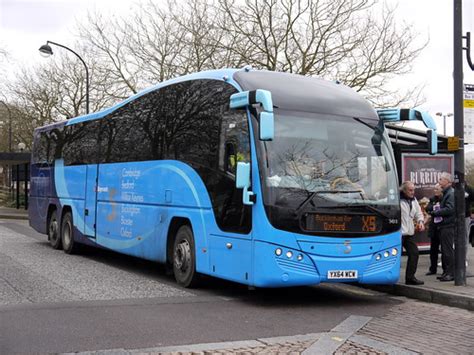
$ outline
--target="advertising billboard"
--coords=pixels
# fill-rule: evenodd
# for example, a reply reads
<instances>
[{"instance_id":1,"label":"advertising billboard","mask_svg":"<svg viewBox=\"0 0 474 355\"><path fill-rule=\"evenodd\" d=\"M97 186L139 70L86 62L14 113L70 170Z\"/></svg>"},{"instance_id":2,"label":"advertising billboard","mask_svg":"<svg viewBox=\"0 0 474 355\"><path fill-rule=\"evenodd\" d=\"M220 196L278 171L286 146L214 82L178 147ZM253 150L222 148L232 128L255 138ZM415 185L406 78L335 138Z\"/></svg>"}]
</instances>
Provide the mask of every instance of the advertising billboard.
<instances>
[{"instance_id":1,"label":"advertising billboard","mask_svg":"<svg viewBox=\"0 0 474 355\"><path fill-rule=\"evenodd\" d=\"M442 172L447 172L454 175L454 155L450 154L440 154L433 156L428 154L412 153L402 153L402 181L412 181L415 186L415 196L419 202L424 198L430 199L434 194L434 188L438 181L439 177ZM417 232L415 235L415 240L420 250L429 250L430 241L427 235L427 229L423 232Z\"/></svg>"}]
</instances>

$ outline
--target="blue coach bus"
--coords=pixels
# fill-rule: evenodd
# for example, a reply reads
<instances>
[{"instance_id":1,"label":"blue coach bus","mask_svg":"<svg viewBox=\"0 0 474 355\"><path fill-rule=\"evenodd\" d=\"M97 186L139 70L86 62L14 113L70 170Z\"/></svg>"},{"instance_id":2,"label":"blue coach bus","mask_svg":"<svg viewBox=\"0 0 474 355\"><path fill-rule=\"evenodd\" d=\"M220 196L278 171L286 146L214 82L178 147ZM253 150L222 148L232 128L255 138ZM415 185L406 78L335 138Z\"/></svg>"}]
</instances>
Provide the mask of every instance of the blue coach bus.
<instances>
[{"instance_id":1,"label":"blue coach bus","mask_svg":"<svg viewBox=\"0 0 474 355\"><path fill-rule=\"evenodd\" d=\"M303 76L244 68L202 72L166 81L103 111L52 124L35 130L31 172L30 226L46 235L52 247L73 254L82 243L166 264L172 269L178 284L187 287L195 286L201 273L257 287L275 287L318 284L324 282L395 283L399 277L401 247L400 214L397 174L390 142L381 120L371 105L351 89L341 84Z\"/></svg>"}]
</instances>

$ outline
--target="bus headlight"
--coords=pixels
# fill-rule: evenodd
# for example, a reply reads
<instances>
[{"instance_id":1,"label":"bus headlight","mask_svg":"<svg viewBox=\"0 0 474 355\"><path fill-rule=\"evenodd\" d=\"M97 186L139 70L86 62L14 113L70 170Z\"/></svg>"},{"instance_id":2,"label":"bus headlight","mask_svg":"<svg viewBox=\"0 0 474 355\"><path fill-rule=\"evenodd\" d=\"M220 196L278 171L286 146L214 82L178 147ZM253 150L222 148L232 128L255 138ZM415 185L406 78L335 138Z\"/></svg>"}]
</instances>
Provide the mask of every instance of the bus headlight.
<instances>
[{"instance_id":1,"label":"bus headlight","mask_svg":"<svg viewBox=\"0 0 474 355\"><path fill-rule=\"evenodd\" d=\"M378 261L382 258L381 254L377 254L375 259Z\"/></svg>"},{"instance_id":2,"label":"bus headlight","mask_svg":"<svg viewBox=\"0 0 474 355\"><path fill-rule=\"evenodd\" d=\"M398 252L397 248L393 248L391 252L392 256L396 256L398 253Z\"/></svg>"},{"instance_id":3,"label":"bus headlight","mask_svg":"<svg viewBox=\"0 0 474 355\"><path fill-rule=\"evenodd\" d=\"M298 254L297 259L298 261L302 261L303 259L303 255L302 254Z\"/></svg>"},{"instance_id":4,"label":"bus headlight","mask_svg":"<svg viewBox=\"0 0 474 355\"><path fill-rule=\"evenodd\" d=\"M281 256L282 254L282 249L281 248L277 248L275 251L275 253L277 256Z\"/></svg>"},{"instance_id":5,"label":"bus headlight","mask_svg":"<svg viewBox=\"0 0 474 355\"><path fill-rule=\"evenodd\" d=\"M390 255L389 251L385 251L384 253L384 257L386 258L390 256Z\"/></svg>"},{"instance_id":6,"label":"bus headlight","mask_svg":"<svg viewBox=\"0 0 474 355\"><path fill-rule=\"evenodd\" d=\"M292 258L293 254L291 251L287 251L286 255L288 258Z\"/></svg>"}]
</instances>

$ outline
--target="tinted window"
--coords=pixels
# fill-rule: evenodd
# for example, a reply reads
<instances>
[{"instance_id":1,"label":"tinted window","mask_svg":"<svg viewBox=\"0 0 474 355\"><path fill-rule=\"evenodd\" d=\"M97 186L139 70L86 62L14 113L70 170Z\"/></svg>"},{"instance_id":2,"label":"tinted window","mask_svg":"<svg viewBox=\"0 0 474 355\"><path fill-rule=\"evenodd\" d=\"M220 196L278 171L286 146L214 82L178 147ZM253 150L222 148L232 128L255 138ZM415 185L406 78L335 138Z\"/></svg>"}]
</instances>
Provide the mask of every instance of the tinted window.
<instances>
[{"instance_id":1,"label":"tinted window","mask_svg":"<svg viewBox=\"0 0 474 355\"><path fill-rule=\"evenodd\" d=\"M62 144L63 140L62 135L62 127L56 127L49 131L43 131L35 134L34 142L33 155L33 164L53 164L55 159L59 159L62 158Z\"/></svg>"},{"instance_id":2,"label":"tinted window","mask_svg":"<svg viewBox=\"0 0 474 355\"><path fill-rule=\"evenodd\" d=\"M234 175L236 162L240 160L250 161L250 149L246 114L242 111L229 111L229 96L238 91L225 82L214 80L196 80L171 85L145 95L125 105L102 120L101 135L101 163L168 159L186 162L196 170L205 184L210 195L218 225L224 230L246 233L250 232L250 207L242 205L242 190L235 190L235 179ZM232 155L226 146L232 145Z\"/></svg>"},{"instance_id":3,"label":"tinted window","mask_svg":"<svg viewBox=\"0 0 474 355\"><path fill-rule=\"evenodd\" d=\"M122 107L110 115L106 117L101 128L101 161L106 163L115 162L141 161L150 160L158 160L163 157L159 148L160 140L159 138L163 131L159 110L160 110L159 92L152 92Z\"/></svg>"},{"instance_id":4,"label":"tinted window","mask_svg":"<svg viewBox=\"0 0 474 355\"><path fill-rule=\"evenodd\" d=\"M32 160L34 164L47 164L48 162L49 139L46 132L37 132L34 136L33 152L32 156Z\"/></svg>"},{"instance_id":5,"label":"tinted window","mask_svg":"<svg viewBox=\"0 0 474 355\"><path fill-rule=\"evenodd\" d=\"M251 228L251 207L242 205L242 190L235 189L235 168L237 161L250 161L250 150L247 117L244 111L229 110L229 96L238 91L230 85L220 81L200 80L174 85L164 89L160 98L164 104L161 116L164 120L166 129L162 138L163 154L164 158L185 161L198 172L205 184L210 195L217 224L222 230L248 234Z\"/></svg>"},{"instance_id":6,"label":"tinted window","mask_svg":"<svg viewBox=\"0 0 474 355\"><path fill-rule=\"evenodd\" d=\"M54 162L54 159L62 159L63 157L63 148L65 141L64 131L64 127L59 127L61 128L55 128L49 132L48 131L49 139L49 145L50 143L49 150L50 157Z\"/></svg>"},{"instance_id":7,"label":"tinted window","mask_svg":"<svg viewBox=\"0 0 474 355\"><path fill-rule=\"evenodd\" d=\"M65 165L71 165L92 164L97 163L98 149L98 136L100 123L97 121L89 121L64 127L64 132L62 153Z\"/></svg>"},{"instance_id":8,"label":"tinted window","mask_svg":"<svg viewBox=\"0 0 474 355\"><path fill-rule=\"evenodd\" d=\"M228 107L230 94L235 92L234 88L229 85L217 81L203 80L183 83L165 88L162 98L165 102L165 106L163 112L166 123L166 132L164 138L164 154L167 159L185 160L197 166L203 166L217 168L218 161L219 129L225 105Z\"/></svg>"},{"instance_id":9,"label":"tinted window","mask_svg":"<svg viewBox=\"0 0 474 355\"><path fill-rule=\"evenodd\" d=\"M101 132L101 162L120 162L167 159L188 161L200 165L211 165L217 167L220 122L222 113L229 105L229 96L236 91L232 86L218 81L208 80L202 80L175 84L147 94L127 104L105 118Z\"/></svg>"}]
</instances>

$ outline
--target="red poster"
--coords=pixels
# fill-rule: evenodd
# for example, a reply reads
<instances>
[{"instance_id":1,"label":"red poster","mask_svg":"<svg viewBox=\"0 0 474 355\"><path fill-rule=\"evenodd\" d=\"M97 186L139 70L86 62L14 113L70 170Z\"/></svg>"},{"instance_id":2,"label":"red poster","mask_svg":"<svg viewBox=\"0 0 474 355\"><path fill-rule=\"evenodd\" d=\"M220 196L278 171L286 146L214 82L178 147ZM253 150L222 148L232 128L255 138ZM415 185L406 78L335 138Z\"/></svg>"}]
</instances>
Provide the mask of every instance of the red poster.
<instances>
[{"instance_id":1,"label":"red poster","mask_svg":"<svg viewBox=\"0 0 474 355\"><path fill-rule=\"evenodd\" d=\"M414 153L404 153L402 156L402 181L412 181L415 186L415 195L418 201L420 201L425 197L428 199L434 195L434 187L438 182L439 177L442 172L447 172L453 175L454 169L454 155L448 154L442 154L434 155ZM420 233L416 233L415 238L416 241L421 250L429 249L429 239L427 236L427 231Z\"/></svg>"}]
</instances>

